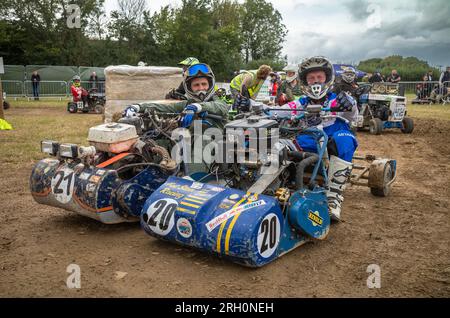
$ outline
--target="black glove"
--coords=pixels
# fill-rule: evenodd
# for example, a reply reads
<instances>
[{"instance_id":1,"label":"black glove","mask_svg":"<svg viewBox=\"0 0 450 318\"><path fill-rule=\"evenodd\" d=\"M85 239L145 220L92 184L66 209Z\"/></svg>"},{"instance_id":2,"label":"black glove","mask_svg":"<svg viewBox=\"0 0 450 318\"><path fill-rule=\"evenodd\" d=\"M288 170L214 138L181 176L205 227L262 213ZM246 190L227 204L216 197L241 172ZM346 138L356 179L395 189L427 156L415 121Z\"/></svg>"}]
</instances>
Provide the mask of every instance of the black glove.
<instances>
[{"instance_id":1,"label":"black glove","mask_svg":"<svg viewBox=\"0 0 450 318\"><path fill-rule=\"evenodd\" d=\"M354 105L354 99L346 93L344 92L340 92L336 99L337 105L333 107L331 107L331 111L340 112L351 111Z\"/></svg>"},{"instance_id":2,"label":"black glove","mask_svg":"<svg viewBox=\"0 0 450 318\"><path fill-rule=\"evenodd\" d=\"M246 112L250 111L250 99L240 94L238 94L235 99L233 106L233 109L237 110L240 112Z\"/></svg>"}]
</instances>

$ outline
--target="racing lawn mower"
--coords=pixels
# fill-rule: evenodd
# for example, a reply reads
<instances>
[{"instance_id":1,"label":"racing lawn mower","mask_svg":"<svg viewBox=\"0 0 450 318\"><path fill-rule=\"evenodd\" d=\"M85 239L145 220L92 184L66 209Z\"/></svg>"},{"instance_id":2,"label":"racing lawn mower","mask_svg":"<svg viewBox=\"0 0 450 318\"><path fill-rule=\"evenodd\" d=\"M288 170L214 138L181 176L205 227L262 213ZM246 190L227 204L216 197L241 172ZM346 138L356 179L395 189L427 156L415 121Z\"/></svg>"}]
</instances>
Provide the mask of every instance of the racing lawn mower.
<instances>
[{"instance_id":1,"label":"racing lawn mower","mask_svg":"<svg viewBox=\"0 0 450 318\"><path fill-rule=\"evenodd\" d=\"M72 101L67 104L67 111L71 113L76 113L79 111L86 113L93 112L97 114L104 114L105 98L105 93L99 93L96 88L93 88L88 91L87 98L87 102L81 101L76 102Z\"/></svg>"},{"instance_id":2,"label":"racing lawn mower","mask_svg":"<svg viewBox=\"0 0 450 318\"><path fill-rule=\"evenodd\" d=\"M355 95L358 101L359 114L358 119L355 124L359 131L368 127L371 134L377 135L381 134L384 129L399 128L404 134L409 134L413 132L414 127L414 123L412 119L406 116L407 112L406 107L406 97L398 96L398 84L382 83L374 83L373 85L367 84L360 87L356 90Z\"/></svg>"},{"instance_id":3,"label":"racing lawn mower","mask_svg":"<svg viewBox=\"0 0 450 318\"><path fill-rule=\"evenodd\" d=\"M145 201L141 216L141 226L151 236L218 255L237 263L251 267L261 267L306 242L325 239L330 230L330 218L326 192L328 181L327 167L328 163L327 144L328 138L322 129L305 125L305 118L312 116L323 119L335 116L320 105L307 106L301 117L281 123L257 110L243 117L239 114L236 119L225 126L225 139L217 141L217 159L227 157L232 160L224 160L212 162L202 176L180 178L172 176ZM362 161L369 164L355 164L356 173L349 177L348 183L369 186L375 196L387 196L396 176L396 161L391 159L381 159L374 156L355 157L353 161ZM316 142L317 153L304 152L300 149L291 150L292 141L299 133L311 135ZM272 128L279 129L281 138L275 142L271 137L276 135ZM239 155L242 160L236 160Z\"/></svg>"},{"instance_id":4,"label":"racing lawn mower","mask_svg":"<svg viewBox=\"0 0 450 318\"><path fill-rule=\"evenodd\" d=\"M61 208L92 218L107 224L138 221L140 212L145 201L150 194L166 181L169 176L177 173L179 167L171 158L167 149L173 143L170 139L170 131L178 126L177 118L170 117L164 118L152 113L146 113L140 117L122 118L116 123L104 124L90 128L88 138L90 145L86 147L73 144L65 144L52 141L41 141L41 151L53 157L41 160L33 167L30 179L30 187L33 198L38 203Z\"/></svg>"}]
</instances>

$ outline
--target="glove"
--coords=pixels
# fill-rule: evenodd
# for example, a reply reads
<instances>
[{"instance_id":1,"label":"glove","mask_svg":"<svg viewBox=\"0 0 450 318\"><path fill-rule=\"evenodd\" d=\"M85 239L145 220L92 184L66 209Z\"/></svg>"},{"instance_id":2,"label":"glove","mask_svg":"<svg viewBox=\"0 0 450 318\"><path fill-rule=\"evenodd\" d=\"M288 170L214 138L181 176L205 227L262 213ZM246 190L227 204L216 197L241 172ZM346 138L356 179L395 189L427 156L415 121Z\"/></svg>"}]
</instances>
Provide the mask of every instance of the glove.
<instances>
[{"instance_id":1,"label":"glove","mask_svg":"<svg viewBox=\"0 0 450 318\"><path fill-rule=\"evenodd\" d=\"M352 97L350 97L347 93L343 92L342 92L336 97L337 105L331 108L330 107L331 111L338 112L351 111L354 105L354 101Z\"/></svg>"},{"instance_id":2,"label":"glove","mask_svg":"<svg viewBox=\"0 0 450 318\"><path fill-rule=\"evenodd\" d=\"M235 109L239 111L240 112L248 112L250 109L250 99L240 94L238 94L235 99L233 106L233 109Z\"/></svg>"},{"instance_id":3,"label":"glove","mask_svg":"<svg viewBox=\"0 0 450 318\"><path fill-rule=\"evenodd\" d=\"M186 106L182 113L179 123L182 128L186 128L190 127L195 117L195 113L201 112L201 105L199 104L191 104Z\"/></svg>"},{"instance_id":4,"label":"glove","mask_svg":"<svg viewBox=\"0 0 450 318\"><path fill-rule=\"evenodd\" d=\"M133 105L127 106L127 108L123 111L122 116L123 117L136 117L140 110L140 106L136 104L137 105Z\"/></svg>"}]
</instances>

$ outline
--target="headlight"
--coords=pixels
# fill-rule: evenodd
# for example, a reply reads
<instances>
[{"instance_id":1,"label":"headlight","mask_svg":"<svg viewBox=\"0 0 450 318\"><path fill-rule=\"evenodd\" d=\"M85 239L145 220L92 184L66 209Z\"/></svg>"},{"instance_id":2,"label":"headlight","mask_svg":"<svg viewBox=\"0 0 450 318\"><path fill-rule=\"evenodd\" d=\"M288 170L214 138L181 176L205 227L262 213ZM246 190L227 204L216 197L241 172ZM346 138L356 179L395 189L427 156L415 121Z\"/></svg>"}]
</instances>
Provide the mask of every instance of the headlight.
<instances>
[{"instance_id":1,"label":"headlight","mask_svg":"<svg viewBox=\"0 0 450 318\"><path fill-rule=\"evenodd\" d=\"M45 141L41 141L41 151L44 153L49 154L55 156L57 155L59 147L59 143L53 141L49 141L47 140Z\"/></svg>"},{"instance_id":2,"label":"headlight","mask_svg":"<svg viewBox=\"0 0 450 318\"><path fill-rule=\"evenodd\" d=\"M78 154L78 146L74 144L61 144L59 147L59 154L61 157L70 158L77 158Z\"/></svg>"}]
</instances>

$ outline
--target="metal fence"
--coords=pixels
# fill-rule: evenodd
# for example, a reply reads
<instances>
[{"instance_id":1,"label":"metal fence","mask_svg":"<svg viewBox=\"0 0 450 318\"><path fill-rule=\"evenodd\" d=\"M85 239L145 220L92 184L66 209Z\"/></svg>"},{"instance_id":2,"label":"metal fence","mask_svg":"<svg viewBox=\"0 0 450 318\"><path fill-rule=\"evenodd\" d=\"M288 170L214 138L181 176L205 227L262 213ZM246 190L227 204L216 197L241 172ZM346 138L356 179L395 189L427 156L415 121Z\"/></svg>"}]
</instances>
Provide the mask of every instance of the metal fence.
<instances>
[{"instance_id":1,"label":"metal fence","mask_svg":"<svg viewBox=\"0 0 450 318\"><path fill-rule=\"evenodd\" d=\"M3 80L2 83L3 92L5 92L7 96L16 97L20 97L24 96L24 86L23 88L24 83L23 81L11 80Z\"/></svg>"}]
</instances>

